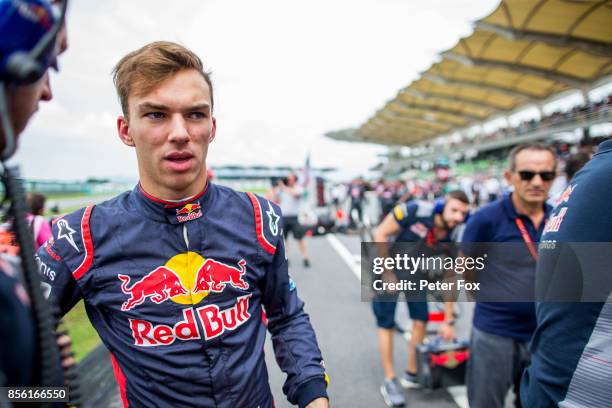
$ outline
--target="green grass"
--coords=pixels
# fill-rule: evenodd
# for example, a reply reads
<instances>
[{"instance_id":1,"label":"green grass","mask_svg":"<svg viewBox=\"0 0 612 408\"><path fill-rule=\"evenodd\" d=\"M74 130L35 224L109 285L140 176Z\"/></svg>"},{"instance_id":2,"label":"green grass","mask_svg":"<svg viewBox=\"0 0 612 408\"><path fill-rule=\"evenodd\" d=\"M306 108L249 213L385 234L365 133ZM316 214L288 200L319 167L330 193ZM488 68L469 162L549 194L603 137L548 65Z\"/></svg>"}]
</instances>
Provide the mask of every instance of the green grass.
<instances>
[{"instance_id":1,"label":"green grass","mask_svg":"<svg viewBox=\"0 0 612 408\"><path fill-rule=\"evenodd\" d=\"M269 189L265 187L253 187L255 188L250 188L246 191L249 191L257 194L264 195L268 192Z\"/></svg>"},{"instance_id":2,"label":"green grass","mask_svg":"<svg viewBox=\"0 0 612 408\"><path fill-rule=\"evenodd\" d=\"M113 193L106 192L102 192L94 193L90 194L82 192L48 192L50 193L43 192L47 199L47 201L52 200L70 199L77 198L84 198L91 197L106 196Z\"/></svg>"},{"instance_id":3,"label":"green grass","mask_svg":"<svg viewBox=\"0 0 612 408\"><path fill-rule=\"evenodd\" d=\"M86 207L86 205L77 205L79 206L60 207L60 214L67 214L82 208ZM51 209L45 208L44 216L50 219L50 218L55 216L56 215L49 210Z\"/></svg>"},{"instance_id":4,"label":"green grass","mask_svg":"<svg viewBox=\"0 0 612 408\"><path fill-rule=\"evenodd\" d=\"M101 343L97 333L90 323L84 307L84 302L80 301L63 319L65 327L68 331L72 341L72 346L75 357L78 362L97 346Z\"/></svg>"}]
</instances>

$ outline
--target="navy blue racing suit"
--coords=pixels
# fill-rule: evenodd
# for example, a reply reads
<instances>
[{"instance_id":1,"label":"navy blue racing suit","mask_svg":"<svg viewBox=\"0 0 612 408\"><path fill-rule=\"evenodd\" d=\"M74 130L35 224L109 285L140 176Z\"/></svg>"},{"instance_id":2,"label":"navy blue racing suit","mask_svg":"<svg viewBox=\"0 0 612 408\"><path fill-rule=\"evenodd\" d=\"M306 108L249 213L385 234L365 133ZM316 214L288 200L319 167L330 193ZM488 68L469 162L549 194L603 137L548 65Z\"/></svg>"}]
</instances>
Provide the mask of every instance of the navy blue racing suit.
<instances>
[{"instance_id":1,"label":"navy blue racing suit","mask_svg":"<svg viewBox=\"0 0 612 408\"><path fill-rule=\"evenodd\" d=\"M559 199L552 218L546 226L539 250L540 259L536 276L536 288L543 288L542 293L550 294L536 304L537 326L530 345L532 355L531 364L522 377L521 394L523 406L536 408L553 407L609 407L612 400L612 286L610 259L610 244L612 240L612 214L609 209L612 198L612 139L599 144L597 153L575 176Z\"/></svg>"},{"instance_id":2,"label":"navy blue racing suit","mask_svg":"<svg viewBox=\"0 0 612 408\"><path fill-rule=\"evenodd\" d=\"M203 192L183 202L167 202L148 195L140 186L104 203L69 214L53 224L53 238L37 253L37 262L51 298L65 314L82 298L91 321L109 352L125 406L168 407L273 407L264 355L265 327L262 321L262 305L266 313L277 362L287 376L283 389L289 401L302 407L318 397L327 397L323 361L312 326L289 276L282 234L282 216L278 206L250 193L239 193L228 188L209 183Z\"/></svg>"}]
</instances>

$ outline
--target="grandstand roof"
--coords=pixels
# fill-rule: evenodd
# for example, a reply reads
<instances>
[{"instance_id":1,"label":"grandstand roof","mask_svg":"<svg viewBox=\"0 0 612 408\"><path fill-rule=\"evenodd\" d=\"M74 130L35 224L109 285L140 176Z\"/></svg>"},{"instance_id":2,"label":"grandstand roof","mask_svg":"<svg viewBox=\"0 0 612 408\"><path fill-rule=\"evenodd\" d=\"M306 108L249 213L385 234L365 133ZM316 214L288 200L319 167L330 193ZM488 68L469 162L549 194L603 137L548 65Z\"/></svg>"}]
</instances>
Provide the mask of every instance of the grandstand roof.
<instances>
[{"instance_id":1,"label":"grandstand roof","mask_svg":"<svg viewBox=\"0 0 612 408\"><path fill-rule=\"evenodd\" d=\"M328 133L327 136L338 139L389 144L410 145L446 134L451 131L484 121L500 113L508 113L530 102L545 100L561 92L571 89L587 90L598 80L612 73L612 0L597 1L591 0L574 1L562 0L503 0L490 15L476 22L474 32L468 37L460 39L454 47L441 53L442 59L424 72L357 129L348 129Z\"/></svg>"}]
</instances>

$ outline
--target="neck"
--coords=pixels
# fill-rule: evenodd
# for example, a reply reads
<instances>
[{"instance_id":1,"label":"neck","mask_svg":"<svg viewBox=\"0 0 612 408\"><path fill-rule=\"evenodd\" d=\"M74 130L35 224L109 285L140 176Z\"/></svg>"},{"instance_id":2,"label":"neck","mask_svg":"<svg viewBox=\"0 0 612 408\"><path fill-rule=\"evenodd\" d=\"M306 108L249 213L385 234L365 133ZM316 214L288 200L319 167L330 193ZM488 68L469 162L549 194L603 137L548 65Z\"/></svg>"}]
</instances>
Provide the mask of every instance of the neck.
<instances>
[{"instance_id":1,"label":"neck","mask_svg":"<svg viewBox=\"0 0 612 408\"><path fill-rule=\"evenodd\" d=\"M531 203L521 199L516 193L513 193L511 197L512 202L517 213L520 214L526 215L530 217L537 216L543 214L544 210L543 209L543 203Z\"/></svg>"}]
</instances>

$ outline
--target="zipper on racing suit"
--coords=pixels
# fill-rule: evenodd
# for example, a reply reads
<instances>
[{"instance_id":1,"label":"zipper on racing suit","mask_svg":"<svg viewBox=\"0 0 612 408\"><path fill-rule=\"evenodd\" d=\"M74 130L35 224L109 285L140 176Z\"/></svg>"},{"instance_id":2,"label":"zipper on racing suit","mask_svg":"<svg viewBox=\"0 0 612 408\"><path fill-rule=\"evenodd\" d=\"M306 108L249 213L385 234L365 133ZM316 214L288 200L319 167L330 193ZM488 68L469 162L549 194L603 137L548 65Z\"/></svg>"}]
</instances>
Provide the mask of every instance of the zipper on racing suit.
<instances>
[{"instance_id":1,"label":"zipper on racing suit","mask_svg":"<svg viewBox=\"0 0 612 408\"><path fill-rule=\"evenodd\" d=\"M183 236L187 249L188 252L189 250L189 241L188 236L187 225L185 222L183 225Z\"/></svg>"}]
</instances>

